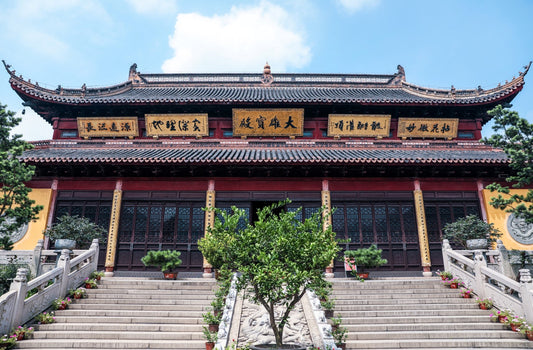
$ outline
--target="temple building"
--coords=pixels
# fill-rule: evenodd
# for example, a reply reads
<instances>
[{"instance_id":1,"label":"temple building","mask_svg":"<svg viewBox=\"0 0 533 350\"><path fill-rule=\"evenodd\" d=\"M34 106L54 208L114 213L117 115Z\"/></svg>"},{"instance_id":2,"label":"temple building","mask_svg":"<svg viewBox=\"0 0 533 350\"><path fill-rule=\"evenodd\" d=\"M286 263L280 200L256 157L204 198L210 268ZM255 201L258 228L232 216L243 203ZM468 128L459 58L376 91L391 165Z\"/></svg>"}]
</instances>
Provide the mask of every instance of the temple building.
<instances>
[{"instance_id":1,"label":"temple building","mask_svg":"<svg viewBox=\"0 0 533 350\"><path fill-rule=\"evenodd\" d=\"M470 213L492 222L505 233L502 239L508 249L533 249L533 227L511 224L509 214L495 210L488 204L491 195L484 187L495 181L503 181L510 174L509 160L503 151L480 143L481 129L490 119L487 111L499 104L508 104L522 90L529 65L512 80L491 89L437 90L408 83L401 65L394 74L276 74L266 64L262 73L238 74L143 74L132 64L127 81L113 86L46 89L18 75L4 62L13 89L28 106L54 127L53 140L34 142L35 149L25 152L21 160L36 167L35 178L28 184L33 190L31 197L45 207L40 218L19 235L15 249L32 249L45 227L64 214L84 216L109 229L107 245L102 247L101 262L109 272L140 271L146 269L139 259L152 249L176 249L182 252L182 271L198 272L209 269L197 247L197 242L214 219L212 212L203 212L204 207L228 208L233 205L245 210L253 221L257 208L288 198L292 200L287 209L302 207L301 218L306 218L323 206L335 209L330 221L339 238L351 239L343 248L354 249L376 243L389 263L380 269L395 271L433 271L442 267L441 242L442 226Z\"/></svg>"}]
</instances>

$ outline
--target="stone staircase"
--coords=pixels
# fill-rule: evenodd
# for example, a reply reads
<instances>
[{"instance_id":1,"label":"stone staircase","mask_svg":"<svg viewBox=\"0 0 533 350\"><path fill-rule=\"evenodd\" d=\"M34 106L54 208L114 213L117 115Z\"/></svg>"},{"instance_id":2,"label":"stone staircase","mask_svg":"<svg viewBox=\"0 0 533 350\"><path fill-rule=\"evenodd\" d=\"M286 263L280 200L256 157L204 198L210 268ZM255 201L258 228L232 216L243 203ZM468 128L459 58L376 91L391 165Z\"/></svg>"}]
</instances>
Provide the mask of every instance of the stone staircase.
<instances>
[{"instance_id":1,"label":"stone staircase","mask_svg":"<svg viewBox=\"0 0 533 350\"><path fill-rule=\"evenodd\" d=\"M343 324L348 330L347 349L421 349L425 348L454 349L463 349L482 348L486 349L507 348L533 348L533 342L526 340L524 336L506 329L505 325L490 322L489 311L479 309L474 299L465 299L461 297L459 290L444 287L438 278L419 278L399 279L368 280L363 283L352 280L333 280L333 295L336 299L335 315L342 315Z\"/></svg>"},{"instance_id":2,"label":"stone staircase","mask_svg":"<svg viewBox=\"0 0 533 350\"><path fill-rule=\"evenodd\" d=\"M89 298L74 301L67 310L56 311L56 323L38 326L32 339L18 342L17 347L23 349L142 349L206 349L202 331L203 322L202 315L214 297L215 280L189 279L171 281L136 278L103 278L98 289L87 290Z\"/></svg>"}]
</instances>

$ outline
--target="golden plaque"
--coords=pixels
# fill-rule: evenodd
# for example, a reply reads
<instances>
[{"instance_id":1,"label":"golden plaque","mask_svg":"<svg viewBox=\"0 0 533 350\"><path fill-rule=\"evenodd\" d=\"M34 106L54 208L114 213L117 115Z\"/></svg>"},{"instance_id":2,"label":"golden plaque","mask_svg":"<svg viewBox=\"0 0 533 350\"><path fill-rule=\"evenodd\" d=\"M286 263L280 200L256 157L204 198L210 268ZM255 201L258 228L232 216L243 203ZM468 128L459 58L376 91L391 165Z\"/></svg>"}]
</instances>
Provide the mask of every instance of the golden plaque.
<instances>
[{"instance_id":1,"label":"golden plaque","mask_svg":"<svg viewBox=\"0 0 533 350\"><path fill-rule=\"evenodd\" d=\"M296 109L233 109L233 136L303 136L304 109Z\"/></svg>"},{"instance_id":2,"label":"golden plaque","mask_svg":"<svg viewBox=\"0 0 533 350\"><path fill-rule=\"evenodd\" d=\"M390 132L390 115L374 115L342 114L330 114L328 117L328 136L351 137L388 137Z\"/></svg>"},{"instance_id":3,"label":"golden plaque","mask_svg":"<svg viewBox=\"0 0 533 350\"><path fill-rule=\"evenodd\" d=\"M145 124L147 137L148 136L209 136L208 121L208 114L145 114Z\"/></svg>"},{"instance_id":4,"label":"golden plaque","mask_svg":"<svg viewBox=\"0 0 533 350\"><path fill-rule=\"evenodd\" d=\"M78 133L80 137L88 138L89 137L130 137L130 138L138 136L138 122L137 117L79 117L77 119Z\"/></svg>"},{"instance_id":5,"label":"golden plaque","mask_svg":"<svg viewBox=\"0 0 533 350\"><path fill-rule=\"evenodd\" d=\"M457 133L459 120L455 118L399 118L397 136L403 138L442 138L451 139L457 137Z\"/></svg>"}]
</instances>

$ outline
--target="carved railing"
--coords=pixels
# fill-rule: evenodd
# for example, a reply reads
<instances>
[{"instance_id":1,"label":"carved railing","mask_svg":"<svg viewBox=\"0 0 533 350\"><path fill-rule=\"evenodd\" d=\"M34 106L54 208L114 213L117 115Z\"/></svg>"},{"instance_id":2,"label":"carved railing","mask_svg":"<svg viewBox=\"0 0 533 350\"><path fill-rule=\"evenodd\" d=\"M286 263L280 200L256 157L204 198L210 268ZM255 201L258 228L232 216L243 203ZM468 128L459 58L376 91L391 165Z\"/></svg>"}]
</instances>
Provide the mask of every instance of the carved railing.
<instances>
[{"instance_id":1,"label":"carved railing","mask_svg":"<svg viewBox=\"0 0 533 350\"><path fill-rule=\"evenodd\" d=\"M229 337L231 329L235 307L236 300L237 296L237 289L236 285L237 281L237 276L236 272L233 276L230 288L227 296L226 297L225 305L221 321L219 325L218 338L215 348L217 350L221 350L226 349L230 346L229 341Z\"/></svg>"},{"instance_id":2,"label":"carved railing","mask_svg":"<svg viewBox=\"0 0 533 350\"><path fill-rule=\"evenodd\" d=\"M38 314L44 311L50 307L55 299L65 297L69 289L73 289L81 285L90 274L97 269L99 247L97 238L95 239L88 250L76 257L70 260L70 250L61 250L61 254L57 262L57 267L28 282L27 279L27 269L22 268L17 271L17 275L11 285L9 292L0 297L0 334L5 333L16 326L21 325L29 321ZM35 290L36 288L37 292L29 297L27 297L28 291Z\"/></svg>"},{"instance_id":3,"label":"carved railing","mask_svg":"<svg viewBox=\"0 0 533 350\"><path fill-rule=\"evenodd\" d=\"M462 280L466 287L472 289L479 298L492 298L496 307L500 309L506 309L511 310L513 314L526 318L528 322L533 322L533 282L529 269L520 269L520 283L506 276L502 273L488 267L486 259L487 252L480 250L474 251L473 260L464 255L464 251L454 251L447 240L443 240L442 251L445 270L451 272L453 276Z\"/></svg>"},{"instance_id":4,"label":"carved railing","mask_svg":"<svg viewBox=\"0 0 533 350\"><path fill-rule=\"evenodd\" d=\"M311 290L307 290L306 294L310 303L314 318L314 321L318 327L319 332L321 340L321 348L330 349L334 350L339 349L335 344L334 339L332 335L332 330L331 326L327 321L324 310L321 305L320 301L315 292Z\"/></svg>"}]
</instances>

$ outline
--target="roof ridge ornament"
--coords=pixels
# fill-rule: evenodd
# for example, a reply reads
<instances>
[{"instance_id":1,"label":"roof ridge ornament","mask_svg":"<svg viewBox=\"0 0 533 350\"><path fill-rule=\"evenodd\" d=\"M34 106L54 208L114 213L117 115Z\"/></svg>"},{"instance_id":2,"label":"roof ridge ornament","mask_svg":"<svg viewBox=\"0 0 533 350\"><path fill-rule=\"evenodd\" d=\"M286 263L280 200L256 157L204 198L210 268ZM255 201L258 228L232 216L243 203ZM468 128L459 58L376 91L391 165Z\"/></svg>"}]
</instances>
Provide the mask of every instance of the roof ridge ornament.
<instances>
[{"instance_id":1,"label":"roof ridge ornament","mask_svg":"<svg viewBox=\"0 0 533 350\"><path fill-rule=\"evenodd\" d=\"M2 62L6 70L10 75L14 76L16 72L13 68L13 70L10 70L11 66L12 65L10 65L5 62L6 61L2 59Z\"/></svg>"},{"instance_id":2,"label":"roof ridge ornament","mask_svg":"<svg viewBox=\"0 0 533 350\"><path fill-rule=\"evenodd\" d=\"M391 85L396 86L401 86L402 82L406 82L405 71L402 65L397 65L397 73L394 74L394 76L390 82Z\"/></svg>"},{"instance_id":3,"label":"roof ridge ornament","mask_svg":"<svg viewBox=\"0 0 533 350\"><path fill-rule=\"evenodd\" d=\"M261 78L262 85L263 84L267 86L271 85L274 80L274 78L271 74L271 68L267 61L264 67L263 74L263 75Z\"/></svg>"},{"instance_id":4,"label":"roof ridge ornament","mask_svg":"<svg viewBox=\"0 0 533 350\"><path fill-rule=\"evenodd\" d=\"M141 79L139 76L140 72L137 71L137 65L138 64L134 63L130 66L129 73L129 75L128 80L132 82L133 83L141 83Z\"/></svg>"},{"instance_id":5,"label":"roof ridge ornament","mask_svg":"<svg viewBox=\"0 0 533 350\"><path fill-rule=\"evenodd\" d=\"M533 61L531 61L526 65L522 67L526 70L523 72L519 71L519 76L524 77L528 72L530 68Z\"/></svg>"}]
</instances>

